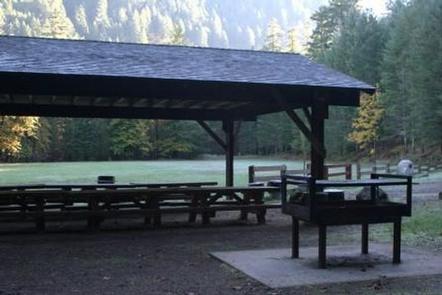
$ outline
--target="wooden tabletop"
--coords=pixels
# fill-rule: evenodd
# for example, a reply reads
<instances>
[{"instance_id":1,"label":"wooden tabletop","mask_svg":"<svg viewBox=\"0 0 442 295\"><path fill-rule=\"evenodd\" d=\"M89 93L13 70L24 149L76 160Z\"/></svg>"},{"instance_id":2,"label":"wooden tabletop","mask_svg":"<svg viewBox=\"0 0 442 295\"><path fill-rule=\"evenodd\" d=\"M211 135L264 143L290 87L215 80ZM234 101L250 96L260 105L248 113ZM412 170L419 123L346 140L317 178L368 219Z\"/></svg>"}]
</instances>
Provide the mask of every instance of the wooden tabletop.
<instances>
[{"instance_id":1,"label":"wooden tabletop","mask_svg":"<svg viewBox=\"0 0 442 295\"><path fill-rule=\"evenodd\" d=\"M317 180L315 185L322 187L351 187L372 186L383 186L404 185L408 184L406 179L365 179L363 180Z\"/></svg>"},{"instance_id":2,"label":"wooden tabletop","mask_svg":"<svg viewBox=\"0 0 442 295\"><path fill-rule=\"evenodd\" d=\"M250 187L246 186L242 187L227 187L210 186L206 187L172 187L150 188L126 188L110 190L98 190L92 189L74 190L46 189L22 190L18 191L6 190L0 191L0 197L5 196L13 196L17 195L24 196L55 196L59 195L72 196L118 196L151 195L174 194L193 194L197 193L206 194L214 193L225 194L242 193L265 192L274 192L279 191L279 188L266 186L260 187Z\"/></svg>"},{"instance_id":3,"label":"wooden tabletop","mask_svg":"<svg viewBox=\"0 0 442 295\"><path fill-rule=\"evenodd\" d=\"M215 182L178 182L174 183L133 183L111 184L51 184L39 184L17 185L10 185L0 186L0 191L13 190L21 190L44 189L63 189L67 190L72 189L101 189L136 188L144 187L149 188L155 188L168 187L172 188L181 187L192 187L211 186L215 186L219 183Z\"/></svg>"}]
</instances>

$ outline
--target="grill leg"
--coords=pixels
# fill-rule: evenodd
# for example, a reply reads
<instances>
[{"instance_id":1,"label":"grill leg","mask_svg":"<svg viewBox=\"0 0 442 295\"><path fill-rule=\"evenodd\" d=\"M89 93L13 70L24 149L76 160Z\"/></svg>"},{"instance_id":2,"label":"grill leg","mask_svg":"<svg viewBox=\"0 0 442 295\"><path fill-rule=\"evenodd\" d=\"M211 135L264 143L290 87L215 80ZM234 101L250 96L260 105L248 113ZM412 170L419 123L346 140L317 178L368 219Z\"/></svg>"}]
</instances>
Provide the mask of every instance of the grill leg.
<instances>
[{"instance_id":1,"label":"grill leg","mask_svg":"<svg viewBox=\"0 0 442 295\"><path fill-rule=\"evenodd\" d=\"M323 269L326 268L326 236L327 230L326 225L319 225L319 239L318 252L319 268Z\"/></svg>"},{"instance_id":2,"label":"grill leg","mask_svg":"<svg viewBox=\"0 0 442 295\"><path fill-rule=\"evenodd\" d=\"M393 263L395 264L399 264L401 259L400 257L401 253L401 219L399 218L398 220L394 222L393 235Z\"/></svg>"},{"instance_id":3,"label":"grill leg","mask_svg":"<svg viewBox=\"0 0 442 295\"><path fill-rule=\"evenodd\" d=\"M299 220L294 217L292 217L292 258L299 258Z\"/></svg>"},{"instance_id":4,"label":"grill leg","mask_svg":"<svg viewBox=\"0 0 442 295\"><path fill-rule=\"evenodd\" d=\"M368 248L369 230L369 225L367 224L362 224L362 230L361 253L364 254L368 254Z\"/></svg>"}]
</instances>

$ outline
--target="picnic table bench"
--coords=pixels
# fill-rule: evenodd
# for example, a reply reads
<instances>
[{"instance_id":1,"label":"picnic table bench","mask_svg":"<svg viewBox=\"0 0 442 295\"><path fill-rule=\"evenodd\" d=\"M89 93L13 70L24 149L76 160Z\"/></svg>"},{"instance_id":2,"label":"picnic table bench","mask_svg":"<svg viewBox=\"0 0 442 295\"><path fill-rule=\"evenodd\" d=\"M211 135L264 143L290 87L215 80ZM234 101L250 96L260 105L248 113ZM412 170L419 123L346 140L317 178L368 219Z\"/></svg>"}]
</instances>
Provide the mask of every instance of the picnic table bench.
<instances>
[{"instance_id":1,"label":"picnic table bench","mask_svg":"<svg viewBox=\"0 0 442 295\"><path fill-rule=\"evenodd\" d=\"M189 213L189 222L195 222L198 214L202 216L202 224L208 224L217 211L241 211L241 219L247 219L248 213L255 213L259 223L264 223L266 210L273 206L264 204L263 196L265 192L279 190L273 187L222 187L210 186L204 187L195 185L181 186L160 184L100 185L47 185L43 187L18 187L7 190L0 188L0 221L35 221L38 230L45 230L45 221L54 220L60 220L87 219L90 229L96 229L104 218L132 216L144 217L146 225L152 222L156 226L160 226L162 214L173 213Z\"/></svg>"}]
</instances>

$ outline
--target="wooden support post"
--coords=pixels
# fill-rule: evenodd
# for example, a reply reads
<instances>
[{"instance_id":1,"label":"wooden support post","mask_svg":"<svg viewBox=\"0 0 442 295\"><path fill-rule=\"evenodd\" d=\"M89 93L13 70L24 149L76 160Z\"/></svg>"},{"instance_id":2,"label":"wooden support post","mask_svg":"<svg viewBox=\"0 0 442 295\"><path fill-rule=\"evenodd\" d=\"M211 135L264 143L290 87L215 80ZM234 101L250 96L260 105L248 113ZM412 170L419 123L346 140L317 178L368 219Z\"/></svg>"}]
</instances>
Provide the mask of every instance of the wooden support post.
<instances>
[{"instance_id":1,"label":"wooden support post","mask_svg":"<svg viewBox=\"0 0 442 295\"><path fill-rule=\"evenodd\" d=\"M299 220L292 216L292 253L291 257L294 258L299 258Z\"/></svg>"},{"instance_id":2,"label":"wooden support post","mask_svg":"<svg viewBox=\"0 0 442 295\"><path fill-rule=\"evenodd\" d=\"M325 158L324 137L324 122L328 115L328 106L324 103L320 101L315 101L312 106L312 110L311 114L312 118L311 131L312 136L311 155L311 176L316 179L324 179L324 162ZM316 143L316 148L313 143Z\"/></svg>"},{"instance_id":3,"label":"wooden support post","mask_svg":"<svg viewBox=\"0 0 442 295\"><path fill-rule=\"evenodd\" d=\"M407 179L406 197L407 212L408 216L411 216L412 212L412 178L410 175ZM440 199L440 195L439 193L439 197Z\"/></svg>"},{"instance_id":4,"label":"wooden support post","mask_svg":"<svg viewBox=\"0 0 442 295\"><path fill-rule=\"evenodd\" d=\"M44 206L45 202L43 197L38 197L36 200L36 205L37 211L39 214L39 215L36 219L36 228L38 232L44 232L45 230L45 225L44 210Z\"/></svg>"},{"instance_id":5,"label":"wooden support post","mask_svg":"<svg viewBox=\"0 0 442 295\"><path fill-rule=\"evenodd\" d=\"M362 254L368 254L368 247L369 231L369 227L368 223L364 223L366 224L362 224L362 228L361 251Z\"/></svg>"},{"instance_id":6,"label":"wooden support post","mask_svg":"<svg viewBox=\"0 0 442 295\"><path fill-rule=\"evenodd\" d=\"M318 264L319 268L323 269L326 268L326 242L327 230L326 225L319 224L319 236L318 255Z\"/></svg>"},{"instance_id":7,"label":"wooden support post","mask_svg":"<svg viewBox=\"0 0 442 295\"><path fill-rule=\"evenodd\" d=\"M401 261L401 257L400 259L401 253L401 218L400 218L394 222L393 235L393 263L395 264L399 264Z\"/></svg>"},{"instance_id":8,"label":"wooden support post","mask_svg":"<svg viewBox=\"0 0 442 295\"><path fill-rule=\"evenodd\" d=\"M225 143L226 145L225 153L226 157L226 186L230 187L235 185L234 184L234 145L235 147L234 140L234 122L232 121L223 121L223 129L225 133L226 137Z\"/></svg>"}]
</instances>

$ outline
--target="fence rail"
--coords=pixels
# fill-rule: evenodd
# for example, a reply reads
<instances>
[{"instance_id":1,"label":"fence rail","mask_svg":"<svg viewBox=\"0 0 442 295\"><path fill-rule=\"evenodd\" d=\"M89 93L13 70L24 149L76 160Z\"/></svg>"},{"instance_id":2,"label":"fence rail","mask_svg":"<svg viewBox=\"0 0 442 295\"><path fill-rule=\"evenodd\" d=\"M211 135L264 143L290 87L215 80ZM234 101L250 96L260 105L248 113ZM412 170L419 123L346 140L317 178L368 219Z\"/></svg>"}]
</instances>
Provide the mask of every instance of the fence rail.
<instances>
[{"instance_id":1,"label":"fence rail","mask_svg":"<svg viewBox=\"0 0 442 295\"><path fill-rule=\"evenodd\" d=\"M389 163L378 165L373 165L372 167L364 168L359 164L361 163L356 163L356 175L357 179L361 179L365 176L369 176L372 173L380 173L395 174L397 171L397 166ZM442 171L442 164L414 164L413 168L414 172L413 176L420 177L428 177L432 173L439 172L437 171Z\"/></svg>"},{"instance_id":2,"label":"fence rail","mask_svg":"<svg viewBox=\"0 0 442 295\"><path fill-rule=\"evenodd\" d=\"M397 166L389 163L378 164L363 167L360 163L353 164L349 163L341 163L335 164L326 164L324 168L324 177L325 179L342 177L350 181L354 176L356 179L369 178L372 173L396 174ZM283 169L287 174L296 175L308 175L310 170L310 163L307 163L305 170L287 170L286 165L274 166L249 166L249 183L271 181L280 179L280 173ZM436 163L434 164L424 164L420 165L416 164L414 166L414 176L419 177L427 177L431 174L442 170L442 163ZM256 172L260 173L260 172L265 174L256 175Z\"/></svg>"}]
</instances>

